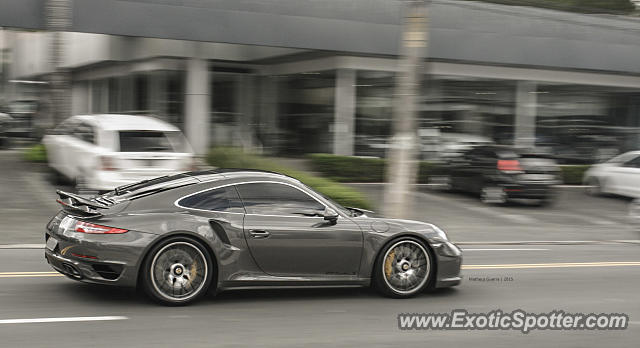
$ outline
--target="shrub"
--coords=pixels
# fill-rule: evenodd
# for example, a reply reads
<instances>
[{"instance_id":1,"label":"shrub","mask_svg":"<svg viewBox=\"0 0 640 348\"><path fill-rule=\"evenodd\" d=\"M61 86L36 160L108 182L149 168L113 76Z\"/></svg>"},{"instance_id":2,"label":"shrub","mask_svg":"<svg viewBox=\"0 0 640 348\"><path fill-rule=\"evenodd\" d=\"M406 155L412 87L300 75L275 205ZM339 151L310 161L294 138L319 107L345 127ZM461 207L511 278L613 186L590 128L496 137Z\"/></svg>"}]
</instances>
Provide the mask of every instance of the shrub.
<instances>
[{"instance_id":1,"label":"shrub","mask_svg":"<svg viewBox=\"0 0 640 348\"><path fill-rule=\"evenodd\" d=\"M369 158L346 156L327 154L310 154L308 157L313 170L334 180L341 182L384 182L386 160L377 158ZM589 167L588 165L560 165L562 181L566 184L582 184L582 180L584 173ZM420 161L417 182L424 184L429 182L429 176L436 174L441 174L445 168L436 164L424 161Z\"/></svg>"},{"instance_id":2,"label":"shrub","mask_svg":"<svg viewBox=\"0 0 640 348\"><path fill-rule=\"evenodd\" d=\"M28 161L32 162L36 162L43 163L47 162L47 157L46 148L41 144L37 144L30 147L23 151L23 158Z\"/></svg>"},{"instance_id":3,"label":"shrub","mask_svg":"<svg viewBox=\"0 0 640 348\"><path fill-rule=\"evenodd\" d=\"M342 156L327 154L310 154L308 156L312 169L320 173L333 180L341 182L380 182L384 181L384 176L385 160L378 158L370 158Z\"/></svg>"},{"instance_id":4,"label":"shrub","mask_svg":"<svg viewBox=\"0 0 640 348\"><path fill-rule=\"evenodd\" d=\"M577 185L582 184L584 174L590 166L588 165L560 165L561 172L561 176L564 184L568 184Z\"/></svg>"},{"instance_id":5,"label":"shrub","mask_svg":"<svg viewBox=\"0 0 640 348\"><path fill-rule=\"evenodd\" d=\"M251 154L245 153L240 149L227 147L215 147L210 150L207 157L207 162L211 165L218 167L253 169L271 171L287 175L297 179L311 187L318 192L330 198L343 205L367 209L371 209L372 206L370 202L364 198L363 194L356 190L338 183L326 178L317 177L307 173L294 170L280 165L270 158Z\"/></svg>"},{"instance_id":6,"label":"shrub","mask_svg":"<svg viewBox=\"0 0 640 348\"><path fill-rule=\"evenodd\" d=\"M386 160L378 158L373 158L344 156L328 154L312 154L308 156L312 169L334 180L341 182L384 182L385 172ZM419 164L419 170L417 178L418 183L428 183L429 176L437 172L439 168L434 164L422 160Z\"/></svg>"}]
</instances>

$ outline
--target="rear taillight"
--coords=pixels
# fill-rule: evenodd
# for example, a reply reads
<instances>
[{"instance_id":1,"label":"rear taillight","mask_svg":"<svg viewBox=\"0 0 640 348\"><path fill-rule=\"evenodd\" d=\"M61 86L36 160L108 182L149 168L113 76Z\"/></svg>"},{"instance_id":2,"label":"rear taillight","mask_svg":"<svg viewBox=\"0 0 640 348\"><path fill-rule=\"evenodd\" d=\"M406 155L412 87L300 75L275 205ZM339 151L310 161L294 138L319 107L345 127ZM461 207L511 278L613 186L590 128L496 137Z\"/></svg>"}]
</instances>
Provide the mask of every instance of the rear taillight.
<instances>
[{"instance_id":1,"label":"rear taillight","mask_svg":"<svg viewBox=\"0 0 640 348\"><path fill-rule=\"evenodd\" d=\"M94 224L82 221L78 221L75 226L74 230L77 232L92 234L120 234L128 232L128 230Z\"/></svg>"},{"instance_id":2,"label":"rear taillight","mask_svg":"<svg viewBox=\"0 0 640 348\"><path fill-rule=\"evenodd\" d=\"M101 156L100 159L100 169L106 171L111 171L119 169L116 167L114 158L107 156Z\"/></svg>"},{"instance_id":3,"label":"rear taillight","mask_svg":"<svg viewBox=\"0 0 640 348\"><path fill-rule=\"evenodd\" d=\"M501 171L509 172L518 171L522 171L522 167L520 166L520 162L517 160L498 160L497 163L497 169Z\"/></svg>"}]
</instances>

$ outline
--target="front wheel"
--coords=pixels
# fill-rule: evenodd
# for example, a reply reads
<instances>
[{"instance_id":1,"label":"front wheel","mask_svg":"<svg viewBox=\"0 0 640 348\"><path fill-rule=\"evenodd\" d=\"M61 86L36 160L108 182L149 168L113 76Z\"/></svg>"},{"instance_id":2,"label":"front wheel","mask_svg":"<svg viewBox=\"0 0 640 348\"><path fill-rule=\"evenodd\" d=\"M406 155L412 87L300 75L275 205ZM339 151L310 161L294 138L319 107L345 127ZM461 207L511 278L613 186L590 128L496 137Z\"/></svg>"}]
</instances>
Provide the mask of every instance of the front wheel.
<instances>
[{"instance_id":1,"label":"front wheel","mask_svg":"<svg viewBox=\"0 0 640 348\"><path fill-rule=\"evenodd\" d=\"M421 292L431 285L432 267L432 257L429 250L423 242L415 238L407 237L392 242L382 250L378 257L375 267L374 274L374 283L377 290L386 296L396 298L406 298L411 297Z\"/></svg>"},{"instance_id":2,"label":"front wheel","mask_svg":"<svg viewBox=\"0 0 640 348\"><path fill-rule=\"evenodd\" d=\"M174 237L166 240L152 248L142 268L142 279L145 292L154 300L167 305L186 305L198 299L206 293L213 278L212 260L205 247L197 240L187 237Z\"/></svg>"}]
</instances>

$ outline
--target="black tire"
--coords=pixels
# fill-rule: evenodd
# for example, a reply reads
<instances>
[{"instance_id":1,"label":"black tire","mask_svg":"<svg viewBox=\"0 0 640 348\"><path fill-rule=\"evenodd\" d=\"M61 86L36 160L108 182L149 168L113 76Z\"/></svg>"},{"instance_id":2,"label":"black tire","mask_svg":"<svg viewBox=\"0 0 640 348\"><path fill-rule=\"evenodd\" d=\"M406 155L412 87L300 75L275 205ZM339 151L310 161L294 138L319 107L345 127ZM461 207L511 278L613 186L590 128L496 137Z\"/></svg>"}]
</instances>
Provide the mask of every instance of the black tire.
<instances>
[{"instance_id":1,"label":"black tire","mask_svg":"<svg viewBox=\"0 0 640 348\"><path fill-rule=\"evenodd\" d=\"M166 239L154 246L148 253L140 270L141 281L143 289L150 298L162 304L170 306L178 306L185 305L195 302L207 293L212 282L215 277L212 257L202 243L191 237L177 236ZM191 285L193 282L197 282L190 291L184 284ZM187 293L181 294L178 286L182 287ZM166 253L171 250L173 254ZM190 257L192 263L188 263ZM169 294L170 290L174 294ZM171 258L179 258L174 260Z\"/></svg>"},{"instance_id":2,"label":"black tire","mask_svg":"<svg viewBox=\"0 0 640 348\"><path fill-rule=\"evenodd\" d=\"M503 188L498 186L492 185L483 185L480 191L480 199L482 203L487 204L491 204L504 205L508 203L508 197L506 193Z\"/></svg>"},{"instance_id":3,"label":"black tire","mask_svg":"<svg viewBox=\"0 0 640 348\"><path fill-rule=\"evenodd\" d=\"M382 295L393 298L409 298L421 293L434 287L433 275L435 274L435 264L431 251L423 241L417 238L407 236L395 239L386 244L380 251L377 257L372 274L373 282L374 286ZM394 259L392 252L405 243L406 243L415 247L414 251L419 251L424 253L424 259L426 267L423 271L417 271L418 267L409 262L408 268L403 268L404 264L397 262L405 259ZM388 268L396 268L396 271L405 272L415 270L416 275L423 275L416 284L412 285L406 289L402 289L395 287L396 283L391 279L393 271Z\"/></svg>"},{"instance_id":4,"label":"black tire","mask_svg":"<svg viewBox=\"0 0 640 348\"><path fill-rule=\"evenodd\" d=\"M50 182L54 185L59 185L64 183L63 176L56 170L52 168L49 168L49 176Z\"/></svg>"},{"instance_id":5,"label":"black tire","mask_svg":"<svg viewBox=\"0 0 640 348\"><path fill-rule=\"evenodd\" d=\"M553 198L544 198L538 200L537 205L539 207L547 207L551 206L555 203L555 199Z\"/></svg>"},{"instance_id":6,"label":"black tire","mask_svg":"<svg viewBox=\"0 0 640 348\"><path fill-rule=\"evenodd\" d=\"M586 183L588 186L586 189L587 194L591 195L592 196L599 196L603 194L602 184L600 180L599 179L594 177L591 177L587 179Z\"/></svg>"}]
</instances>

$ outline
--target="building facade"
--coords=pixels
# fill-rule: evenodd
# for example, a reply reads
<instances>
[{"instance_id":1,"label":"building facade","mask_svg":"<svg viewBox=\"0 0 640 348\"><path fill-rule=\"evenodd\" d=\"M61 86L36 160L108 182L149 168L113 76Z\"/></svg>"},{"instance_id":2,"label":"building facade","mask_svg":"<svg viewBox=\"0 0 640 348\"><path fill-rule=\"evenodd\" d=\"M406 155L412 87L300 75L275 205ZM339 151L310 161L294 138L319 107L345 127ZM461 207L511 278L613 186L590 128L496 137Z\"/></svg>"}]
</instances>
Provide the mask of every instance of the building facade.
<instances>
[{"instance_id":1,"label":"building facade","mask_svg":"<svg viewBox=\"0 0 640 348\"><path fill-rule=\"evenodd\" d=\"M314 15L295 23L295 17L303 15L300 2L268 0L275 8L258 7L258 2L243 2L231 9L232 2L221 1L204 10L223 11L230 17L228 33L212 33L212 42L202 41L202 31L195 31L191 40L74 32L64 33L65 53L61 67L72 72L72 114L99 113L150 114L182 127L197 152L204 154L209 146L227 145L261 149L269 153L292 155L319 152L347 155L384 156L390 134L402 6L401 1L325 1L326 8L315 2ZM462 1L435 1L430 10L429 57L422 88L418 130L425 159L435 156L444 134L453 140L473 136L503 144L548 147L565 163L587 163L640 147L640 23L638 18L573 14L549 10ZM51 71L46 48L51 42L51 33L11 31L11 80L44 80ZM243 31L236 36L231 19L252 24L253 36ZM266 16L249 20L244 17L252 10ZM260 31L279 32L282 43L264 33ZM11 88L17 95L24 86L18 85ZM288 28L306 32L284 32Z\"/></svg>"}]
</instances>

